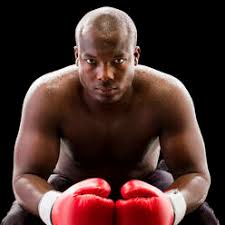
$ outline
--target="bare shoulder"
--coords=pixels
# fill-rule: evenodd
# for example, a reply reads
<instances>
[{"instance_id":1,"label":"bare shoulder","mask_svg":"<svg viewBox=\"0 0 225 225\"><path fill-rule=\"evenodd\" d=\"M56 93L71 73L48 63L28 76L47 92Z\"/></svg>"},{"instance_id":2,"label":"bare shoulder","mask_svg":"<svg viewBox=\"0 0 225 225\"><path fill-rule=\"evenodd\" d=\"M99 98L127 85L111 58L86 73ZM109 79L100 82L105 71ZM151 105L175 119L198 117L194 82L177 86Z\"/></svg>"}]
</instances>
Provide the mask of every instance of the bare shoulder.
<instances>
[{"instance_id":1,"label":"bare shoulder","mask_svg":"<svg viewBox=\"0 0 225 225\"><path fill-rule=\"evenodd\" d=\"M169 104L169 102L186 99L187 100L191 100L191 96L190 96L189 92L181 80L180 80L174 76L164 72L154 69L153 68L141 65L137 65L136 75L137 83L139 83L141 87L142 86L145 91L145 93L149 93L151 97L159 98L158 100L162 99L160 100L165 103L165 99Z\"/></svg>"},{"instance_id":2,"label":"bare shoulder","mask_svg":"<svg viewBox=\"0 0 225 225\"><path fill-rule=\"evenodd\" d=\"M150 108L154 110L155 114L161 123L164 128L167 123L174 124L179 123L181 127L181 123L186 124L187 121L194 121L196 116L194 107L193 100L189 92L183 83L178 79L172 75L163 72L144 66L138 66L136 76L137 83L139 83L143 90L141 95L144 100L144 104L147 104ZM188 124L192 124L191 122Z\"/></svg>"},{"instance_id":3,"label":"bare shoulder","mask_svg":"<svg viewBox=\"0 0 225 225\"><path fill-rule=\"evenodd\" d=\"M38 98L39 100L43 100L45 101L49 100L51 101L55 100L60 99L60 95L62 97L67 94L70 90L72 85L75 85L77 76L77 67L74 65L72 65L67 67L48 73L43 75L36 79L31 85L26 94L24 101L25 103L30 100L31 97L33 99Z\"/></svg>"}]
</instances>

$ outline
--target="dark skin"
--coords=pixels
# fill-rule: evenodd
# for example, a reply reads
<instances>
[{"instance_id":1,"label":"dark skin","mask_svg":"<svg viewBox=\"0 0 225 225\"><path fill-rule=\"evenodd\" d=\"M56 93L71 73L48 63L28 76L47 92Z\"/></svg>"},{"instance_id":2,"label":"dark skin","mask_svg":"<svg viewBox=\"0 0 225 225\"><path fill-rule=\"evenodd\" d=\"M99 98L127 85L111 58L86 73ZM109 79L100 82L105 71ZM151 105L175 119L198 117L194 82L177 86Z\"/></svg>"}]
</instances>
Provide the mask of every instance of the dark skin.
<instances>
[{"instance_id":1,"label":"dark skin","mask_svg":"<svg viewBox=\"0 0 225 225\"><path fill-rule=\"evenodd\" d=\"M80 37L78 45L75 49L76 64L44 76L35 81L27 93L24 102L20 127L15 146L13 181L14 192L17 200L22 206L34 214L38 215L37 206L43 194L54 188L45 181L53 171L61 174L77 182L88 177L100 177L105 179L112 185L113 189L118 189L126 181L133 178L141 179L155 170L158 162L160 148L168 166L175 178L175 182L168 189L177 188L182 192L187 203L187 213L193 210L205 200L210 184L210 177L207 164L203 139L197 122L191 97L181 82L171 76L142 65L138 65L140 49L123 36L120 29L109 38L105 39L95 29L90 29L85 36Z\"/></svg>"}]
</instances>

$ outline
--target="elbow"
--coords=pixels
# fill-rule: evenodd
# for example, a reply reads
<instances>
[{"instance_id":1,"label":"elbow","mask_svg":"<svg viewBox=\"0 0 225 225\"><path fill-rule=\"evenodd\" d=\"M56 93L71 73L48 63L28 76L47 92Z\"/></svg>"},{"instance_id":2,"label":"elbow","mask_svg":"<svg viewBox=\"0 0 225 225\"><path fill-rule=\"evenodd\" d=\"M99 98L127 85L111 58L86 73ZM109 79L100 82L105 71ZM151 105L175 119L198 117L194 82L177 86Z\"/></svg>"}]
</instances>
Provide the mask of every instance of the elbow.
<instances>
[{"instance_id":1,"label":"elbow","mask_svg":"<svg viewBox=\"0 0 225 225\"><path fill-rule=\"evenodd\" d=\"M19 182L20 184L21 179L23 179L24 175L25 174L13 174L12 183L13 188L14 190Z\"/></svg>"},{"instance_id":2,"label":"elbow","mask_svg":"<svg viewBox=\"0 0 225 225\"><path fill-rule=\"evenodd\" d=\"M13 176L12 183L12 185L14 193L15 193L17 185L18 181L19 182L21 178L21 176Z\"/></svg>"},{"instance_id":3,"label":"elbow","mask_svg":"<svg viewBox=\"0 0 225 225\"><path fill-rule=\"evenodd\" d=\"M205 180L205 184L207 188L207 193L211 185L211 176L208 170L207 172L202 175L203 179Z\"/></svg>"},{"instance_id":4,"label":"elbow","mask_svg":"<svg viewBox=\"0 0 225 225\"><path fill-rule=\"evenodd\" d=\"M23 175L18 175L20 176L13 176L12 182L13 192L17 201L20 203L20 201L18 197L18 193L20 189L21 183L22 181L23 183Z\"/></svg>"},{"instance_id":5,"label":"elbow","mask_svg":"<svg viewBox=\"0 0 225 225\"><path fill-rule=\"evenodd\" d=\"M211 177L209 173L203 173L205 174L201 174L201 181L202 185L200 186L202 186L202 190L204 190L202 196L199 200L198 202L198 206L202 205L205 201L207 197L209 189L210 189L211 183Z\"/></svg>"},{"instance_id":6,"label":"elbow","mask_svg":"<svg viewBox=\"0 0 225 225\"><path fill-rule=\"evenodd\" d=\"M19 174L17 175L13 175L12 184L13 192L17 201L21 204L22 204L20 197L22 195L24 195L24 191L25 187L29 189L31 187L30 184L31 184L30 182L31 180L28 174Z\"/></svg>"},{"instance_id":7,"label":"elbow","mask_svg":"<svg viewBox=\"0 0 225 225\"><path fill-rule=\"evenodd\" d=\"M191 194L187 198L188 205L187 214L195 210L202 205L205 201L207 197L208 193L211 183L211 178L209 174L201 173L195 173L194 176L194 178L191 183L192 183L192 188L191 188L189 193Z\"/></svg>"}]
</instances>

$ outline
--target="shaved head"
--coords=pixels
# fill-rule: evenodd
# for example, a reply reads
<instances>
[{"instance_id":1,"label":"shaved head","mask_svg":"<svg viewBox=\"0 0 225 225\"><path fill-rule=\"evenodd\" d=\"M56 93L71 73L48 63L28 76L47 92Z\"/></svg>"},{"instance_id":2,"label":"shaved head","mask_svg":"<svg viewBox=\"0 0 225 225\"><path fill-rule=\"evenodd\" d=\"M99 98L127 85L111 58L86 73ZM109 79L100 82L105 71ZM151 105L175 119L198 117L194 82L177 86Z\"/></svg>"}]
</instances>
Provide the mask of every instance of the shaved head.
<instances>
[{"instance_id":1,"label":"shaved head","mask_svg":"<svg viewBox=\"0 0 225 225\"><path fill-rule=\"evenodd\" d=\"M125 37L135 47L137 43L137 32L136 27L133 21L128 14L118 9L111 7L102 7L91 11L84 15L83 17L79 22L76 28L75 33L76 44L79 46L80 37L81 38L86 36L90 30L91 30L97 33L106 41L108 40L116 34L119 34Z\"/></svg>"}]
</instances>

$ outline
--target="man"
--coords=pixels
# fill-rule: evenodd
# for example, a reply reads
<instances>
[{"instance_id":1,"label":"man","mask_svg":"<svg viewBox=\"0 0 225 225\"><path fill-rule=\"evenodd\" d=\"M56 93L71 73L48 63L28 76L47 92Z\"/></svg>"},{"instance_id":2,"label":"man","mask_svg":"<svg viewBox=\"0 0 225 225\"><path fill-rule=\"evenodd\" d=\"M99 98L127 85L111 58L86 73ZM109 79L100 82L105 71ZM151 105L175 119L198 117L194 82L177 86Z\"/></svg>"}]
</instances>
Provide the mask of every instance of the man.
<instances>
[{"instance_id":1,"label":"man","mask_svg":"<svg viewBox=\"0 0 225 225\"><path fill-rule=\"evenodd\" d=\"M116 216L116 224L123 224L132 225L128 217L143 219L145 211L150 218L146 220L150 224L154 221L162 221L155 224L191 224L219 224L212 211L205 202L210 185L210 175L208 169L204 143L196 117L191 97L182 83L173 76L139 64L140 49L137 45L137 32L134 23L126 13L117 9L109 7L102 7L87 13L77 25L76 30L75 64L42 76L33 83L27 93L24 100L20 126L15 146L13 178L13 187L16 200L11 210L1 223L5 225L12 224L57 224L112 224L113 216ZM131 205L140 204L133 201L133 196L143 202L143 197L148 200L157 195L160 200L160 208L151 202L145 203L152 206L140 211L129 211L126 200L117 200L123 198L131 198ZM165 160L166 166L173 176L158 164L160 152ZM78 204L73 198L84 194L86 203ZM116 215L112 214L112 209L116 209ZM158 218L153 212L156 207ZM103 213L96 209L99 205Z\"/></svg>"}]
</instances>

